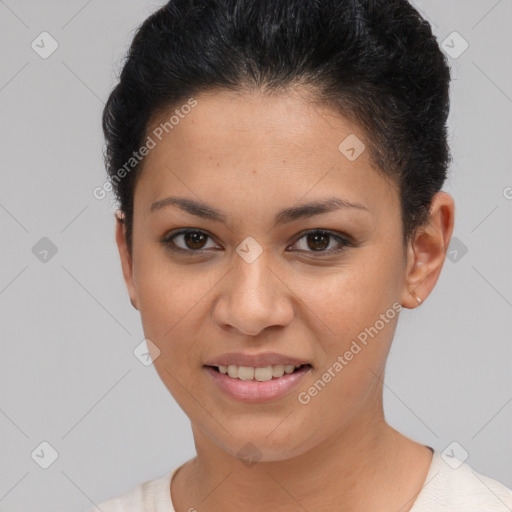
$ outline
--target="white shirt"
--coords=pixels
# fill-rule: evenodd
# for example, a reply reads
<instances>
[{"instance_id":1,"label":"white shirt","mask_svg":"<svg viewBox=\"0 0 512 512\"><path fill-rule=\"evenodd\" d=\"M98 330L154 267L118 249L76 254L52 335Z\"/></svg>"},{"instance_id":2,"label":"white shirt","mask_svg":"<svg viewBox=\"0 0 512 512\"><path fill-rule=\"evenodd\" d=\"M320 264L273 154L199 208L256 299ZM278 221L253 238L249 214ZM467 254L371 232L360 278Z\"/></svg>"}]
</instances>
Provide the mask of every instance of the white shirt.
<instances>
[{"instance_id":1,"label":"white shirt","mask_svg":"<svg viewBox=\"0 0 512 512\"><path fill-rule=\"evenodd\" d=\"M412 507L409 512L512 512L512 490L496 480L476 472L466 463L461 463L455 459L450 460L450 465L445 461L440 452L434 451L432 461L425 482ZM128 492L100 504L86 512L175 512L171 499L170 488L171 480L179 467L158 478L141 483ZM459 462L460 466L453 469Z\"/></svg>"}]
</instances>

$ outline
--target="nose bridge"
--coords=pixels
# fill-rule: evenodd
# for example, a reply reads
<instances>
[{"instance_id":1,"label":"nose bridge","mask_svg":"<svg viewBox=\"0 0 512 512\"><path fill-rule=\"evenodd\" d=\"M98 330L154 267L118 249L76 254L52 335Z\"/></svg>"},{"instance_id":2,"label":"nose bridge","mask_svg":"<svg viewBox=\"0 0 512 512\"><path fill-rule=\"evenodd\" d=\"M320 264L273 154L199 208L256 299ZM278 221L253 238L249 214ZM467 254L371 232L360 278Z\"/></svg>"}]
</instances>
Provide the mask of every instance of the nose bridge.
<instances>
[{"instance_id":1,"label":"nose bridge","mask_svg":"<svg viewBox=\"0 0 512 512\"><path fill-rule=\"evenodd\" d=\"M263 251L253 262L248 262L237 254L232 271L226 285L222 290L222 295L217 302L215 314L218 322L224 325L229 325L247 334L255 335L269 326L287 324L293 318L293 308L285 291L287 288L282 285L271 268L271 253Z\"/></svg>"},{"instance_id":2,"label":"nose bridge","mask_svg":"<svg viewBox=\"0 0 512 512\"><path fill-rule=\"evenodd\" d=\"M235 295L240 294L240 299L245 300L252 297L255 301L260 303L262 306L270 300L274 294L274 291L270 285L275 278L269 268L270 263L269 252L264 252L258 258L251 262L247 262L243 258L239 258L238 262L234 266L234 279Z\"/></svg>"}]
</instances>

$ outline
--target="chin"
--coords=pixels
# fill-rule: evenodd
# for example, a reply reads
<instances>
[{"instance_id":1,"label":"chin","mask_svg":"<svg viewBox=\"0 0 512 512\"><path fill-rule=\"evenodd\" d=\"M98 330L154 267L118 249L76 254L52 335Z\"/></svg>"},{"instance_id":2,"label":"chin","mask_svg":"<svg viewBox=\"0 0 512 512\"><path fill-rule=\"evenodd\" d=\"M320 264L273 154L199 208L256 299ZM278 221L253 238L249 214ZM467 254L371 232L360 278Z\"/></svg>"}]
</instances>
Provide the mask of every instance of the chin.
<instances>
[{"instance_id":1,"label":"chin","mask_svg":"<svg viewBox=\"0 0 512 512\"><path fill-rule=\"evenodd\" d=\"M304 431L301 426L297 426L298 431L284 427L284 423L276 429L274 425L279 425L279 421L272 426L266 423L263 429L248 428L247 430L237 426L237 430L232 430L227 426L228 432L237 432L232 437L224 431L222 439L215 439L216 443L227 453L238 458L245 463L248 468L258 462L273 462L284 461L303 454L312 449L315 445L314 440L300 437ZM292 438L293 444L289 443Z\"/></svg>"}]
</instances>

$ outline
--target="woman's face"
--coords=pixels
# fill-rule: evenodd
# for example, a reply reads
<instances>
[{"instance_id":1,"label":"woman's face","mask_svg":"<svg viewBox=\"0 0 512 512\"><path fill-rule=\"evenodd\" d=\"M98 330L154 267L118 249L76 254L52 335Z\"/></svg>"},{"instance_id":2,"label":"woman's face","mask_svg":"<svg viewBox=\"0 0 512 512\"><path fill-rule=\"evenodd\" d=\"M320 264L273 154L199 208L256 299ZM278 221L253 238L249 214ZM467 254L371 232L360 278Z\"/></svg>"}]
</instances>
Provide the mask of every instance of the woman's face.
<instances>
[{"instance_id":1,"label":"woman's face","mask_svg":"<svg viewBox=\"0 0 512 512\"><path fill-rule=\"evenodd\" d=\"M187 415L196 430L232 455L251 446L262 460L280 460L301 454L340 433L360 438L365 429L381 421L382 374L401 306L409 296L406 284L398 190L373 169L361 129L326 108L314 107L295 91L273 97L250 93L238 95L224 91L196 96L197 105L182 115L168 134L157 127L174 115L174 109L155 121L148 131L156 145L148 153L134 195L133 260L127 260L119 223L118 240L130 296L141 315L145 336L153 345L154 364L164 383ZM269 352L308 363L311 367L281 396L241 400L225 392L216 381L232 377L215 375L204 365L230 353L256 355ZM170 197L202 205L195 213L174 203L151 206ZM296 210L306 204L332 202L323 213ZM259 381L239 381L254 394ZM165 240L171 233L186 228L193 232ZM219 211L223 220L206 217L211 210ZM360 207L340 206L344 201ZM318 228L326 233L309 233Z\"/></svg>"}]
</instances>

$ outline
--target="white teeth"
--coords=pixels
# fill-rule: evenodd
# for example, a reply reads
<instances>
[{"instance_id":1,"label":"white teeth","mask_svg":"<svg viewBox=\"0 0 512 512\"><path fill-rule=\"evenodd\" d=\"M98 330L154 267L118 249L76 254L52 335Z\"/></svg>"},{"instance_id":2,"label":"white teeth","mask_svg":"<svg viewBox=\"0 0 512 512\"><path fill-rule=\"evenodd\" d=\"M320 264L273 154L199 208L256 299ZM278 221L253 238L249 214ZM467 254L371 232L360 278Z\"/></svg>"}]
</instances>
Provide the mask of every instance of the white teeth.
<instances>
[{"instance_id":1,"label":"white teeth","mask_svg":"<svg viewBox=\"0 0 512 512\"><path fill-rule=\"evenodd\" d=\"M239 366L238 369L238 378L242 380L250 380L254 378L255 370L255 369L251 367Z\"/></svg>"},{"instance_id":2,"label":"white teeth","mask_svg":"<svg viewBox=\"0 0 512 512\"><path fill-rule=\"evenodd\" d=\"M272 376L278 378L278 377L282 377L284 373L284 366L282 365L276 365L272 367Z\"/></svg>"},{"instance_id":3,"label":"white teeth","mask_svg":"<svg viewBox=\"0 0 512 512\"><path fill-rule=\"evenodd\" d=\"M268 367L264 367L256 368L254 372L255 379L258 381L267 381L272 379L273 375L273 371L272 366L266 366Z\"/></svg>"},{"instance_id":4,"label":"white teeth","mask_svg":"<svg viewBox=\"0 0 512 512\"><path fill-rule=\"evenodd\" d=\"M281 378L285 373L288 374L293 373L295 369L300 367L301 365L279 365L275 365L256 368L252 367L233 365L226 366L224 365L219 365L218 367L220 374L226 374L232 378L237 378L241 380L248 380L267 381L273 378Z\"/></svg>"}]
</instances>

